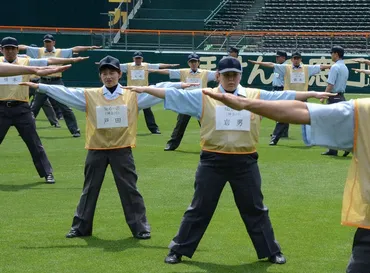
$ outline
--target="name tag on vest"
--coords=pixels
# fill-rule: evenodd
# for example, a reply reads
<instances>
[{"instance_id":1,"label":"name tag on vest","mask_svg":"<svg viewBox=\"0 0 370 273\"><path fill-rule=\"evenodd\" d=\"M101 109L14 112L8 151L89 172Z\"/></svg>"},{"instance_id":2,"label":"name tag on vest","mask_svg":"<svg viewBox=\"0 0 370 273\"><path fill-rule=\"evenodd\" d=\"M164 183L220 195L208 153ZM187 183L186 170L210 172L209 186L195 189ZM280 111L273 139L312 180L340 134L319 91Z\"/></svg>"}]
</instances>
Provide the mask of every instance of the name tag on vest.
<instances>
[{"instance_id":1,"label":"name tag on vest","mask_svg":"<svg viewBox=\"0 0 370 273\"><path fill-rule=\"evenodd\" d=\"M226 106L216 106L216 130L240 131L250 131L251 112L250 114L250 112L246 110L238 111L232 109Z\"/></svg>"},{"instance_id":2,"label":"name tag on vest","mask_svg":"<svg viewBox=\"0 0 370 273\"><path fill-rule=\"evenodd\" d=\"M127 106L125 105L119 105L115 106L97 106L96 108L97 124L97 128L99 129L110 128L115 128L128 127L128 115Z\"/></svg>"},{"instance_id":3,"label":"name tag on vest","mask_svg":"<svg viewBox=\"0 0 370 273\"><path fill-rule=\"evenodd\" d=\"M305 73L303 72L292 72L291 75L291 84L299 84L307 82L305 80Z\"/></svg>"},{"instance_id":4,"label":"name tag on vest","mask_svg":"<svg viewBox=\"0 0 370 273\"><path fill-rule=\"evenodd\" d=\"M0 85L17 85L22 82L22 80L23 76L14 76L12 77L0 77Z\"/></svg>"},{"instance_id":5,"label":"name tag on vest","mask_svg":"<svg viewBox=\"0 0 370 273\"><path fill-rule=\"evenodd\" d=\"M144 80L145 78L145 71L143 70L131 70L131 80Z\"/></svg>"},{"instance_id":6,"label":"name tag on vest","mask_svg":"<svg viewBox=\"0 0 370 273\"><path fill-rule=\"evenodd\" d=\"M200 85L198 86L194 86L186 88L186 90L190 90L202 88L202 79L198 78L193 78L190 77L186 78L186 83L196 83Z\"/></svg>"}]
</instances>

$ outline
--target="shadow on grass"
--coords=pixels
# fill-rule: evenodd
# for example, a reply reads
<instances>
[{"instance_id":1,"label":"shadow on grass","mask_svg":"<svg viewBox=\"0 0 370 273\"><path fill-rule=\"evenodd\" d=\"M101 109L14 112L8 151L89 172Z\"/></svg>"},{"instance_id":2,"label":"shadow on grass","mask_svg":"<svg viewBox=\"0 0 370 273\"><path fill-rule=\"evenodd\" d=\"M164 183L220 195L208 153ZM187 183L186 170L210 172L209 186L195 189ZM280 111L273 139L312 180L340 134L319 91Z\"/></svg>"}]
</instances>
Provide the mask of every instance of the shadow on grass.
<instances>
[{"instance_id":1,"label":"shadow on grass","mask_svg":"<svg viewBox=\"0 0 370 273\"><path fill-rule=\"evenodd\" d=\"M309 146L305 146L304 144L300 145L289 145L279 144L275 146L279 146L281 147L294 149L307 150L313 148Z\"/></svg>"},{"instance_id":2,"label":"shadow on grass","mask_svg":"<svg viewBox=\"0 0 370 273\"><path fill-rule=\"evenodd\" d=\"M267 272L267 269L272 265L270 262L266 261L259 261L248 264L232 265L227 265L211 263L192 261L186 261L186 260L182 263L189 265L197 266L201 269L207 271L200 271L203 273L205 272L210 273L224 272L243 273L260 273ZM273 271L276 272L284 272L282 271ZM274 265L277 266L281 266L279 265Z\"/></svg>"},{"instance_id":3,"label":"shadow on grass","mask_svg":"<svg viewBox=\"0 0 370 273\"><path fill-rule=\"evenodd\" d=\"M13 192L24 190L32 189L32 188L37 186L39 185L43 185L46 183L44 182L36 182L32 183L20 185L14 184L16 185L6 185L0 184L0 191L4 191Z\"/></svg>"},{"instance_id":4,"label":"shadow on grass","mask_svg":"<svg viewBox=\"0 0 370 273\"><path fill-rule=\"evenodd\" d=\"M128 249L138 248L155 249L164 249L168 250L168 248L163 246L153 246L145 245L141 244L139 240L132 237L127 238L118 240L109 240L101 239L92 235L91 237L85 237L69 239L65 239L76 244L75 240L84 240L88 245L72 245L38 246L34 247L30 246L21 248L26 249L63 249L86 248L95 248L102 249L108 252L119 252L124 251Z\"/></svg>"},{"instance_id":5,"label":"shadow on grass","mask_svg":"<svg viewBox=\"0 0 370 273\"><path fill-rule=\"evenodd\" d=\"M58 139L72 139L72 136L40 136L39 135L40 139L51 139L49 140Z\"/></svg>"},{"instance_id":6,"label":"shadow on grass","mask_svg":"<svg viewBox=\"0 0 370 273\"><path fill-rule=\"evenodd\" d=\"M137 136L147 136L154 135L152 133L138 133Z\"/></svg>"}]
</instances>

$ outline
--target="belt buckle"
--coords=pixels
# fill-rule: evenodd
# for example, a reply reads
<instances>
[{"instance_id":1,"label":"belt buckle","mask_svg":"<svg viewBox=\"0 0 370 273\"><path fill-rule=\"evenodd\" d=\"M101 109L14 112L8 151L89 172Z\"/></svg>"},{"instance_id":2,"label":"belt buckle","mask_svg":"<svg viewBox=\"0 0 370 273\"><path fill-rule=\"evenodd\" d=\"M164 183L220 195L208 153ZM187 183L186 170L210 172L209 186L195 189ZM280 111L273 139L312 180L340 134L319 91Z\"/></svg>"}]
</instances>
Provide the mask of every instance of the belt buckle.
<instances>
[{"instance_id":1,"label":"belt buckle","mask_svg":"<svg viewBox=\"0 0 370 273\"><path fill-rule=\"evenodd\" d=\"M10 101L8 101L5 103L6 107L11 108L12 107L11 104L13 102Z\"/></svg>"}]
</instances>

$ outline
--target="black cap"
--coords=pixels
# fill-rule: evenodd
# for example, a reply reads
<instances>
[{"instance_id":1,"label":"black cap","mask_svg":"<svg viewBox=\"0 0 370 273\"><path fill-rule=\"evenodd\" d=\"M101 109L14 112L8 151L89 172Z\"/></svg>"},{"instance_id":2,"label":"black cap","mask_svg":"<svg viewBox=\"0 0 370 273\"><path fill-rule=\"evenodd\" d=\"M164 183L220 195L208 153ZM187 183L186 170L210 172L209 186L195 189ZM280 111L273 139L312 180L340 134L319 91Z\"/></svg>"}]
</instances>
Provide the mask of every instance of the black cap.
<instances>
[{"instance_id":1,"label":"black cap","mask_svg":"<svg viewBox=\"0 0 370 273\"><path fill-rule=\"evenodd\" d=\"M288 57L286 52L284 51L277 51L276 56L278 57L279 56L287 58Z\"/></svg>"},{"instance_id":2,"label":"black cap","mask_svg":"<svg viewBox=\"0 0 370 273\"><path fill-rule=\"evenodd\" d=\"M55 41L55 37L54 39L53 35L49 34L46 34L43 39L44 43L46 41Z\"/></svg>"},{"instance_id":3,"label":"black cap","mask_svg":"<svg viewBox=\"0 0 370 273\"><path fill-rule=\"evenodd\" d=\"M302 58L301 53L299 52L295 52L292 54L292 58L297 57Z\"/></svg>"},{"instance_id":4,"label":"black cap","mask_svg":"<svg viewBox=\"0 0 370 273\"><path fill-rule=\"evenodd\" d=\"M141 51L136 51L135 53L134 51L133 58L143 58L143 55Z\"/></svg>"},{"instance_id":5,"label":"black cap","mask_svg":"<svg viewBox=\"0 0 370 273\"><path fill-rule=\"evenodd\" d=\"M233 47L231 46L228 51L230 53L234 52L238 54L239 54L239 49L238 49L235 47Z\"/></svg>"},{"instance_id":6,"label":"black cap","mask_svg":"<svg viewBox=\"0 0 370 273\"><path fill-rule=\"evenodd\" d=\"M1 43L1 47L18 47L18 42L16 38L12 37L6 37L2 39Z\"/></svg>"},{"instance_id":7,"label":"black cap","mask_svg":"<svg viewBox=\"0 0 370 273\"><path fill-rule=\"evenodd\" d=\"M200 59L199 55L195 54L196 53L191 53L193 54L188 55L188 62L192 60L194 60L199 61Z\"/></svg>"},{"instance_id":8,"label":"black cap","mask_svg":"<svg viewBox=\"0 0 370 273\"><path fill-rule=\"evenodd\" d=\"M120 71L120 63L118 59L108 55L109 56L107 56L100 60L99 65L99 70L100 70L104 67L110 67L116 69Z\"/></svg>"},{"instance_id":9,"label":"black cap","mask_svg":"<svg viewBox=\"0 0 370 273\"><path fill-rule=\"evenodd\" d=\"M335 45L337 46L333 46L331 50L331 53L338 53L339 56L343 56L344 55L344 51L343 47L339 46Z\"/></svg>"},{"instance_id":10,"label":"black cap","mask_svg":"<svg viewBox=\"0 0 370 273\"><path fill-rule=\"evenodd\" d=\"M239 60L233 57L225 57L219 61L217 68L220 74L233 71L234 72L242 73L242 66Z\"/></svg>"}]
</instances>

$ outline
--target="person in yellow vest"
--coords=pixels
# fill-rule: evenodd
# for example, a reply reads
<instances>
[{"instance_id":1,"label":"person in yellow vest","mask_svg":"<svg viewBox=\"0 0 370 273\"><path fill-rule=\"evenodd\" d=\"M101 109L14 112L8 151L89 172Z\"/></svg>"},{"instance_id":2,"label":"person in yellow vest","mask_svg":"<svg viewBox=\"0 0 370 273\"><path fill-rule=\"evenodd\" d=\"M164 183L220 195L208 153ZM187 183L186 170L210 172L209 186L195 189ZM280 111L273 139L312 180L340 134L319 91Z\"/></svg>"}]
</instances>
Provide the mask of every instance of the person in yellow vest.
<instances>
[{"instance_id":1,"label":"person in yellow vest","mask_svg":"<svg viewBox=\"0 0 370 273\"><path fill-rule=\"evenodd\" d=\"M200 63L200 56L194 53L188 56L188 62L189 68L179 69L174 69L168 70L164 69L158 70L151 70L153 72L165 75L169 75L169 79L178 79L183 82L194 83L198 83L200 86L195 88L206 88L208 83L215 80L216 71L205 70L199 69ZM170 139L167 143L164 149L166 151L173 151L177 149L180 144L185 132L187 126L189 122L191 117L190 115L178 114L177 118L177 122L173 131ZM194 89L194 87L188 89Z\"/></svg>"},{"instance_id":2,"label":"person in yellow vest","mask_svg":"<svg viewBox=\"0 0 370 273\"><path fill-rule=\"evenodd\" d=\"M22 75L9 77L5 77L8 73L2 73L0 80L0 144L2 143L10 127L15 126L19 134L27 146L31 154L35 166L38 172L39 176L45 178L46 183L55 183L52 167L48 159L39 137L36 131L36 126L29 104L29 90L27 87L18 85L21 81L29 81L30 75ZM11 69L9 66L19 69L23 66L46 66L49 64L58 64L57 60L35 59L18 57L18 41L14 38L10 37L6 37L1 40L1 49L4 56L0 58L1 68L7 67L11 73ZM65 68L54 70L61 73ZM36 72L39 70L28 68L32 71ZM44 76L47 74L39 73L34 73L40 75ZM46 71L52 71L49 69Z\"/></svg>"},{"instance_id":3,"label":"person in yellow vest","mask_svg":"<svg viewBox=\"0 0 370 273\"><path fill-rule=\"evenodd\" d=\"M178 64L162 64L164 63L155 64L143 62L144 58L142 52L136 51L133 55L133 62L129 63L121 64L121 71L127 74L127 85L134 86L149 86L149 71L152 69L156 69L174 67L178 66ZM150 107L143 110L145 119L147 127L152 134L161 134L158 126L156 123L154 115Z\"/></svg>"},{"instance_id":4,"label":"person in yellow vest","mask_svg":"<svg viewBox=\"0 0 370 273\"><path fill-rule=\"evenodd\" d=\"M280 78L283 78L283 90L297 90L308 91L308 86L310 77L317 74L321 72L321 70L330 69L331 65L306 65L302 64L302 55L298 52L293 52L291 59L291 64L284 63L280 64L269 62L260 62L251 60L247 60L251 63L274 69L274 75L278 74ZM268 145L275 146L283 135L284 131L285 131L287 126L284 124L279 124L275 129L271 136L270 144Z\"/></svg>"},{"instance_id":5,"label":"person in yellow vest","mask_svg":"<svg viewBox=\"0 0 370 273\"><path fill-rule=\"evenodd\" d=\"M131 149L136 146L136 140L138 111L162 102L162 100L147 94L138 95L134 92L122 89L118 82L122 75L119 60L108 55L99 62L99 76L104 85L103 87L84 89L80 88L72 89L57 85L50 85L30 83L22 83L30 87L39 88L39 92L45 93L56 100L82 111L86 112L86 138L85 147L88 151L85 166L85 179L82 194L73 220L72 227L66 237L71 238L85 236L91 236L93 228L93 219L96 205L107 166L110 164L117 187L127 223L134 237L140 239L147 239L151 238L150 229L146 216L144 201L136 186L137 178L134 161ZM190 86L188 84L174 83L163 83L158 86L174 86L178 88Z\"/></svg>"},{"instance_id":6,"label":"person in yellow vest","mask_svg":"<svg viewBox=\"0 0 370 273\"><path fill-rule=\"evenodd\" d=\"M98 46L76 46L71 48L65 49L55 48L56 42L54 36L50 34L46 34L43 39L44 47L32 47L24 45L19 46L20 50L26 50L26 54L32 58L48 58L52 57L71 58L73 57L73 53L77 53L89 50L92 50L102 48ZM62 104L56 102L52 99L50 99L59 120L63 117L69 130L73 137L80 137L80 130L79 130L76 118L72 110L68 107ZM31 109L36 119L38 115L40 110L44 103L48 98L45 94L36 93ZM40 82L41 83L47 84L64 85L62 78L62 73L55 73L57 74L50 75L46 77L41 77Z\"/></svg>"},{"instance_id":7,"label":"person in yellow vest","mask_svg":"<svg viewBox=\"0 0 370 273\"><path fill-rule=\"evenodd\" d=\"M256 149L258 138L261 118L257 115L247 111L235 111L203 94L201 88L188 91L179 90L172 88L126 87L140 93L144 92L165 99L164 104L165 108L181 113L197 117L201 122L200 134L201 138L201 148L200 161L195 177L195 191L192 202L185 213L178 232L170 244L170 251L165 259L166 263L173 264L181 262L182 256L192 257L210 221L215 210L222 191L227 181L230 183L238 209L256 250L259 259L266 258L272 263L284 264L286 260L274 235L267 208L263 203L263 196L261 190L261 178L257 162L258 156ZM296 92L292 91L274 92L250 88L244 88L240 86L242 67L238 59L231 57L226 57L219 61L216 77L221 85L214 89L206 89L216 93L229 93L236 96L266 100L279 100L283 99L294 100L305 100L311 97L321 99L332 95L324 92Z\"/></svg>"},{"instance_id":8,"label":"person in yellow vest","mask_svg":"<svg viewBox=\"0 0 370 273\"><path fill-rule=\"evenodd\" d=\"M370 269L370 161L369 153L370 147L370 128L369 124L370 108L370 99L366 98L340 102L335 104L324 105L294 101L283 101L275 102L255 100L232 96L228 94L220 94L204 91L205 95L217 100L231 108L238 110L245 110L277 121L295 124L305 124L303 139L308 146L320 146L345 150L354 153L349 169L343 197L341 223L344 225L357 227L353 242L352 253L346 273L368 273Z\"/></svg>"}]
</instances>

